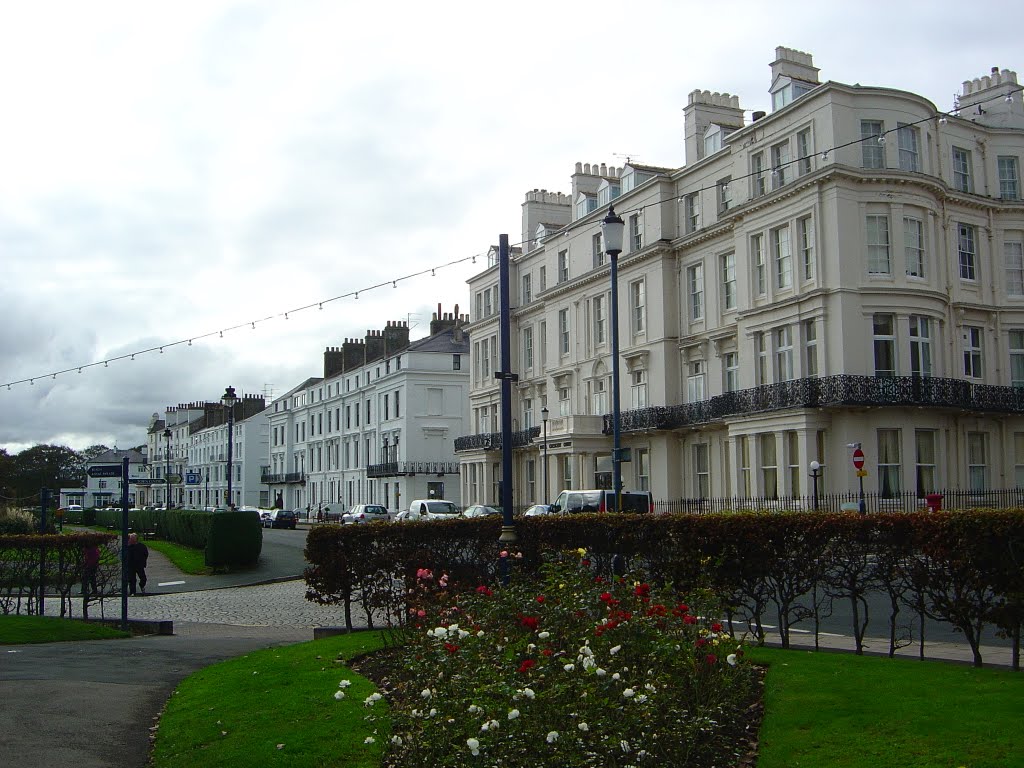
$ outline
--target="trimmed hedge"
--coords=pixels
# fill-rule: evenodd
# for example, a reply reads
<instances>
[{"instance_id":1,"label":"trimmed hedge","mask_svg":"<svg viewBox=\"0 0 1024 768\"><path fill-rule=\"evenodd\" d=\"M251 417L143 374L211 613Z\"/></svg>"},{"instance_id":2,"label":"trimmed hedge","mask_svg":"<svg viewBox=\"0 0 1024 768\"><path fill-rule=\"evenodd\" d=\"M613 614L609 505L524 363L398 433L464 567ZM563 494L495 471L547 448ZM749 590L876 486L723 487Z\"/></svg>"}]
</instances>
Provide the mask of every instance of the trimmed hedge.
<instances>
[{"instance_id":1,"label":"trimmed hedge","mask_svg":"<svg viewBox=\"0 0 1024 768\"><path fill-rule=\"evenodd\" d=\"M535 578L546 552L585 547L597 573L609 574L629 568L643 571L649 579L673 584L682 591L710 588L727 607L732 621L745 623L758 640L764 639L763 622L777 624L783 645L789 646L791 625L800 620L825 615L829 601L843 600L851 604L857 653L861 652L870 593L888 594L893 608L889 619L890 655L900 646L898 613L908 610L922 628L924 617L948 623L963 633L979 666L981 629L993 624L1013 642L1014 664L1018 668L1024 601L1024 510L974 510L959 512L882 513L863 516L855 513L747 512L700 515L576 515L517 520L518 541L509 560L516 578ZM405 612L404 595L394 584L412 585L418 567L448 574L452 584L492 583L498 578L500 518L384 525L314 527L306 541L308 599L325 604L342 603L350 627L352 603L393 623L402 623Z\"/></svg>"},{"instance_id":2,"label":"trimmed hedge","mask_svg":"<svg viewBox=\"0 0 1024 768\"><path fill-rule=\"evenodd\" d=\"M254 511L241 511L210 513L201 513L210 517L210 525L205 547L205 564L212 567L241 567L255 565L261 553L263 529L259 514Z\"/></svg>"}]
</instances>

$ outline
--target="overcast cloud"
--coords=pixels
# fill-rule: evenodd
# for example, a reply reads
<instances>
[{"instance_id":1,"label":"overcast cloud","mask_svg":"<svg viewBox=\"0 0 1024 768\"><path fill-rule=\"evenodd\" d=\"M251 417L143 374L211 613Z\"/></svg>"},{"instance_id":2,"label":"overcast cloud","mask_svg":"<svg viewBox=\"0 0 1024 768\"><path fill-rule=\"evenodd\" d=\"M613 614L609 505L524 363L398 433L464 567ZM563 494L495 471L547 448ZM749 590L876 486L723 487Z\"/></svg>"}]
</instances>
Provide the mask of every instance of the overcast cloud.
<instances>
[{"instance_id":1,"label":"overcast cloud","mask_svg":"<svg viewBox=\"0 0 1024 768\"><path fill-rule=\"evenodd\" d=\"M895 87L919 93L947 110L962 81L986 74L993 65L1024 72L1021 4L996 2L967 13L962 3L732 3L722 6L682 1L469 3L207 2L157 5L133 2L4 4L0 9L0 297L0 445L13 452L40 442L129 446L144 442L148 417L169 405L218 398L229 383L240 392L279 394L322 370L322 349L395 320L411 320L413 339L426 334L432 310L470 310L465 280L482 265L469 262L282 318L283 312L487 251L503 232L519 240L521 201L530 188L566 191L575 161L622 166L625 154L651 165L682 165L683 108L692 89L734 92L747 110L768 108L769 65L779 44L813 53L823 80ZM210 333L209 338L78 371L76 367ZM216 331L268 317L273 319L217 336ZM35 384L2 385L33 376Z\"/></svg>"}]
</instances>

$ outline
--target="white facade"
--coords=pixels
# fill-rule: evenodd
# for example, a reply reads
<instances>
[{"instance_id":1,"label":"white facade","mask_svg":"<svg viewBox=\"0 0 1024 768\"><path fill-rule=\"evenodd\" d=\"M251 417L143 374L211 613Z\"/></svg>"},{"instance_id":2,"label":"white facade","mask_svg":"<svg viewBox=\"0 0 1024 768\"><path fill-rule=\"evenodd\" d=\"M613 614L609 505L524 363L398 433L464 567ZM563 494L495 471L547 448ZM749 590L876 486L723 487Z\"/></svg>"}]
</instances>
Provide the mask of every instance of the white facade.
<instances>
[{"instance_id":1,"label":"white facade","mask_svg":"<svg viewBox=\"0 0 1024 768\"><path fill-rule=\"evenodd\" d=\"M229 427L226 422L212 426L195 428L189 437L188 462L180 488L184 506L198 508L227 506L227 480L228 476L227 453ZM270 507L269 491L262 484L262 470L268 450L269 438L269 408L234 422L231 428L232 448L231 471L232 475L231 502L235 507L249 506Z\"/></svg>"},{"instance_id":2,"label":"white facade","mask_svg":"<svg viewBox=\"0 0 1024 768\"><path fill-rule=\"evenodd\" d=\"M149 468L144 454L136 450L119 450L115 448L98 455L86 463L86 484L84 488L60 488L60 506L65 507L74 504L87 508L120 507L123 499L122 470L124 457L129 459L129 506L138 506L149 478ZM120 473L115 477L93 477L89 472L98 467L117 467Z\"/></svg>"},{"instance_id":3,"label":"white facade","mask_svg":"<svg viewBox=\"0 0 1024 768\"><path fill-rule=\"evenodd\" d=\"M819 82L810 55L780 47L772 66L772 111L746 122L736 96L694 90L684 112L687 165L682 169L577 164L570 195L533 191L523 205L524 252L512 261L513 370L518 373L515 507L553 498L562 487L610 487L611 337L609 268L599 233L610 202L626 223L618 280L623 445L632 449L632 461L622 464L625 488L652 491L656 499L808 495L810 461L822 463L821 491L845 491L857 487L847 444L860 442L867 457L866 489L882 493L1024 486L1024 209L1019 167L1024 153L1024 109L1015 73L1003 70L964 84L957 115L946 115L918 95L890 89ZM475 434L458 442L465 491L476 501L493 501L500 457L485 450L500 400L493 374L498 316L474 315L471 406ZM475 307L497 289L498 269L492 266L469 281ZM540 413L547 406L547 489L543 488L545 447Z\"/></svg>"},{"instance_id":4,"label":"white facade","mask_svg":"<svg viewBox=\"0 0 1024 768\"><path fill-rule=\"evenodd\" d=\"M396 513L405 501L417 498L445 498L459 503L458 465L454 453L454 439L466 431L469 382L469 346L462 327L467 318L454 314L441 317L439 311L431 325L432 335L409 344L406 324L390 324L381 332L369 332L364 340L347 340L341 348L329 348L325 354L325 378L312 378L277 399L269 409L270 459L264 479L271 491L271 499L286 508L308 508L313 515L330 508L335 514L361 502L383 504Z\"/></svg>"}]
</instances>

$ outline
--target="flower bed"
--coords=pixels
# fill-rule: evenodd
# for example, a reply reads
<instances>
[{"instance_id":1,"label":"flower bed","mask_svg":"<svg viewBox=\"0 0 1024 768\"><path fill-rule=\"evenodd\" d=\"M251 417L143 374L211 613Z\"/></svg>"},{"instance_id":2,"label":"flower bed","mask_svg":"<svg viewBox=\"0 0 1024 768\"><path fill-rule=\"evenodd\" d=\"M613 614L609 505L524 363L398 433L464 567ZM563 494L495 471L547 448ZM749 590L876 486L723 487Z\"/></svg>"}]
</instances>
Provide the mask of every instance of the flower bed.
<instances>
[{"instance_id":1,"label":"flower bed","mask_svg":"<svg viewBox=\"0 0 1024 768\"><path fill-rule=\"evenodd\" d=\"M391 712L376 709L379 697L366 700L369 718L390 718L390 749L384 765L625 766L629 765L720 766L739 765L749 753L758 725L759 673L743 660L743 648L715 618L717 609L702 591L683 601L672 589L620 578L610 582L596 575L584 551L562 555L541 568L541 580L500 587L481 586L457 591L448 587L446 577L420 568L409 608L410 620L386 664L360 668L382 682Z\"/></svg>"}]
</instances>

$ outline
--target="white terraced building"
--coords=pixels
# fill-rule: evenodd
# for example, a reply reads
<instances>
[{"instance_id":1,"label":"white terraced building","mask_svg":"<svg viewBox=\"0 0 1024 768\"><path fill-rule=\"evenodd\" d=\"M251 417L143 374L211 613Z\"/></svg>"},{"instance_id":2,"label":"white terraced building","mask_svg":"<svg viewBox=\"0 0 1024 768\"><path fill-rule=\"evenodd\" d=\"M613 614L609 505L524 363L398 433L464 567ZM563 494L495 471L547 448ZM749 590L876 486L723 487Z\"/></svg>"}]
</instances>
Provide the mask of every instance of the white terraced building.
<instances>
[{"instance_id":1,"label":"white terraced building","mask_svg":"<svg viewBox=\"0 0 1024 768\"><path fill-rule=\"evenodd\" d=\"M333 516L360 503L384 504L395 514L415 498L443 498L459 503L458 465L454 451L454 439L466 431L469 343L464 330L469 316L441 312L440 305L430 324L430 336L410 342L407 322L389 322L382 331L368 331L364 339L346 339L342 346L328 348L324 355L324 377L310 378L274 401L269 410L270 440L269 465L265 467L263 481L285 509L308 508L313 516L328 509Z\"/></svg>"},{"instance_id":2,"label":"white terraced building","mask_svg":"<svg viewBox=\"0 0 1024 768\"><path fill-rule=\"evenodd\" d=\"M516 507L551 498L561 489L611 485L611 349L609 265L601 241L601 223L611 203L627 223L618 277L623 446L632 450L622 475L625 489L650 489L657 500L810 495L810 463L820 462L819 490L843 492L858 488L849 446L860 442L866 455L866 490L885 496L950 488L979 489L1024 487L1024 204L1021 200L1020 159L1024 152L1024 107L1016 73L1002 69L964 83L955 109L948 114L924 97L892 88L821 82L809 54L779 47L771 67L770 112L753 112L748 121L736 95L694 90L684 111L686 166L674 169L628 164L622 168L577 163L570 194L530 191L523 205L522 251L511 258L516 429L514 470ZM499 386L492 373L498 336L498 269L495 263L469 281L474 302L471 405L476 433L457 441L465 494L475 483L495 493L499 456L494 452ZM541 413L548 411L546 452ZM550 483L543 489L545 452Z\"/></svg>"}]
</instances>

